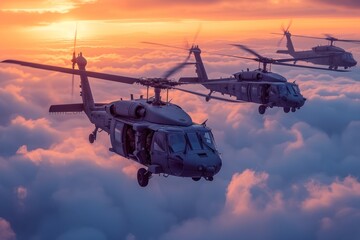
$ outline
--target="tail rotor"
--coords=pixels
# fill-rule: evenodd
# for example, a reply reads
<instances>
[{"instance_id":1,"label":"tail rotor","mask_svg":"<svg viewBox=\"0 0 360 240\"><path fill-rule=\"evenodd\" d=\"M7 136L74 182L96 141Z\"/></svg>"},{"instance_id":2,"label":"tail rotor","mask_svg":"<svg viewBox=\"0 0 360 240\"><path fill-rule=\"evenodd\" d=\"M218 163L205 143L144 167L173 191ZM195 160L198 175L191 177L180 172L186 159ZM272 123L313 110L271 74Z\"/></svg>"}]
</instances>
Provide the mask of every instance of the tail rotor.
<instances>
[{"instance_id":1,"label":"tail rotor","mask_svg":"<svg viewBox=\"0 0 360 240\"><path fill-rule=\"evenodd\" d=\"M292 24L292 20L290 20L287 27L285 28L283 23L281 26L281 31L283 32L282 36L283 35L281 39L279 41L277 45L280 46L287 33L289 33L289 30Z\"/></svg>"}]
</instances>

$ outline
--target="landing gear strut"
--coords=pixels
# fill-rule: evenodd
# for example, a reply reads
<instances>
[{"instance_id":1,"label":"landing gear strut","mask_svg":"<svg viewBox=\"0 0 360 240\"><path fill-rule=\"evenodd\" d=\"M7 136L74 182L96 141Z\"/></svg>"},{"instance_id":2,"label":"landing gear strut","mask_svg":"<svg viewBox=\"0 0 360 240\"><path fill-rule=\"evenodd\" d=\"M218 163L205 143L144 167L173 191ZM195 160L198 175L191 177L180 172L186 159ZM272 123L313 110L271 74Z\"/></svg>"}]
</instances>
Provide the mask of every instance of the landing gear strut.
<instances>
[{"instance_id":1,"label":"landing gear strut","mask_svg":"<svg viewBox=\"0 0 360 240\"><path fill-rule=\"evenodd\" d=\"M94 143L95 139L96 140L97 135L98 127L95 127L94 131L90 134L89 135L89 141L91 144Z\"/></svg>"},{"instance_id":2,"label":"landing gear strut","mask_svg":"<svg viewBox=\"0 0 360 240\"><path fill-rule=\"evenodd\" d=\"M144 168L140 168L137 173L137 177L138 183L141 187L146 187L148 184L150 178L152 174Z\"/></svg>"}]
</instances>

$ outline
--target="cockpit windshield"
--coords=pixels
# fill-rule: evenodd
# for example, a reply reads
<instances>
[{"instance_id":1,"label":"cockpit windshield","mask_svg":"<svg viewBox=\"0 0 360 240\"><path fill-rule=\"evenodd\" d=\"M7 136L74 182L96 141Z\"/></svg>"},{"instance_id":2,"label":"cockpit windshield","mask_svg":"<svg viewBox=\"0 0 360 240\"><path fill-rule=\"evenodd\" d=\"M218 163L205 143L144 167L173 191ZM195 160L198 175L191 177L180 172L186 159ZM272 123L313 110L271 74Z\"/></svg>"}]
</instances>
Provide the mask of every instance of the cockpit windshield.
<instances>
[{"instance_id":1,"label":"cockpit windshield","mask_svg":"<svg viewBox=\"0 0 360 240\"><path fill-rule=\"evenodd\" d=\"M170 151L175 153L178 152L185 152L189 150L195 150L210 149L214 151L216 150L215 143L212 135L210 131L197 131L195 132L189 132L185 133L179 132L169 133L168 136L168 143Z\"/></svg>"},{"instance_id":2,"label":"cockpit windshield","mask_svg":"<svg viewBox=\"0 0 360 240\"><path fill-rule=\"evenodd\" d=\"M294 84L295 85L291 85L295 93L298 93L296 94L300 93L300 90L298 86Z\"/></svg>"}]
</instances>

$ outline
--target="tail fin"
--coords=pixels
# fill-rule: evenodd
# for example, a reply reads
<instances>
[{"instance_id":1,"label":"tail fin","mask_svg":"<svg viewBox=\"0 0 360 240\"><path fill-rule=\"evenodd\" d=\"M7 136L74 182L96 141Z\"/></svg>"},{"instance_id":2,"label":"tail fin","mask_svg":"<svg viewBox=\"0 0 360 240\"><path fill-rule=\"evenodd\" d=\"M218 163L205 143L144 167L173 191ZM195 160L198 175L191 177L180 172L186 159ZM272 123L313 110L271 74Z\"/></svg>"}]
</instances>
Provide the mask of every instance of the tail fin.
<instances>
[{"instance_id":1,"label":"tail fin","mask_svg":"<svg viewBox=\"0 0 360 240\"><path fill-rule=\"evenodd\" d=\"M291 33L288 31L284 32L284 33L286 37L287 41L286 47L287 45L288 53L291 54L295 52L295 51L291 38Z\"/></svg>"},{"instance_id":2,"label":"tail fin","mask_svg":"<svg viewBox=\"0 0 360 240\"><path fill-rule=\"evenodd\" d=\"M81 94L83 102L83 110L89 118L91 121L91 110L94 109L95 105L90 86L87 75L86 74L86 69L85 69L87 62L85 58L83 56L81 52L78 57L76 59L76 63L78 66L79 70L84 71L82 72L84 73L80 74L81 82Z\"/></svg>"},{"instance_id":3,"label":"tail fin","mask_svg":"<svg viewBox=\"0 0 360 240\"><path fill-rule=\"evenodd\" d=\"M200 48L196 45L197 46L193 46L190 50L194 55L196 62L196 71L198 78L197 82L203 82L208 81L208 77L203 63L200 55L201 53L201 52Z\"/></svg>"}]
</instances>

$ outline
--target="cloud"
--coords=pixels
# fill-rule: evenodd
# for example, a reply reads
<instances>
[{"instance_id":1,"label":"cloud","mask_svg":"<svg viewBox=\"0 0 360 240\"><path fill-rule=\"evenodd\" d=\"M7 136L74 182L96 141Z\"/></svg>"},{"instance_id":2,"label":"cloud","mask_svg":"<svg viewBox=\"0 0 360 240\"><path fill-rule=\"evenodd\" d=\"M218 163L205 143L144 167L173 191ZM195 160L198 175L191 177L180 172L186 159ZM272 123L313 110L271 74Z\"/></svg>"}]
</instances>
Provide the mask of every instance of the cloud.
<instances>
[{"instance_id":1,"label":"cloud","mask_svg":"<svg viewBox=\"0 0 360 240\"><path fill-rule=\"evenodd\" d=\"M4 219L2 218L0 218L0 238L4 240L12 240L16 239L16 235L15 234L11 228L10 224Z\"/></svg>"},{"instance_id":2,"label":"cloud","mask_svg":"<svg viewBox=\"0 0 360 240\"><path fill-rule=\"evenodd\" d=\"M346 201L347 208L351 208L354 203L357 209L357 201L360 196L360 184L357 179L349 176L342 181L337 180L329 186L322 186L317 183L313 182L309 182L306 187L309 193L309 198L305 200L302 204L303 209L307 211L321 211L322 209L332 207L336 205L342 205L340 201Z\"/></svg>"},{"instance_id":3,"label":"cloud","mask_svg":"<svg viewBox=\"0 0 360 240\"><path fill-rule=\"evenodd\" d=\"M23 68L6 67L2 70L0 105L3 112L0 130L0 216L6 222L0 224L18 240L31 238L62 239L94 238L99 239L230 239L238 237L256 239L344 239L358 238L360 234L356 224L360 221L359 190L360 153L356 143L360 141L359 91L356 72L345 76L341 75L294 70L278 70L292 81L296 80L308 100L302 109L294 113L285 114L280 108L269 109L264 116L258 114L256 104L233 104L214 101L205 102L203 98L173 91L170 94L173 103L179 104L198 122L208 119L207 125L213 130L223 161L222 169L213 182L199 181L154 175L147 188L140 188L136 181L136 172L140 165L108 151L110 144L108 134L101 133L94 144L89 144L87 138L93 127L84 115L67 116L63 115L47 116L48 105L69 102L70 76ZM96 56L96 48L89 52L89 69L135 76L159 76L185 55L148 48L123 50L107 48L104 55ZM112 100L128 96L129 92L144 93L144 89L91 79L91 85L97 101ZM209 75L225 74L237 72L244 62L205 55L204 59ZM185 69L186 75L194 76L193 68ZM33 59L44 61L48 55L37 56ZM202 86L193 89L204 91ZM62 61L63 57L51 61ZM232 50L224 46L226 52Z\"/></svg>"}]
</instances>

